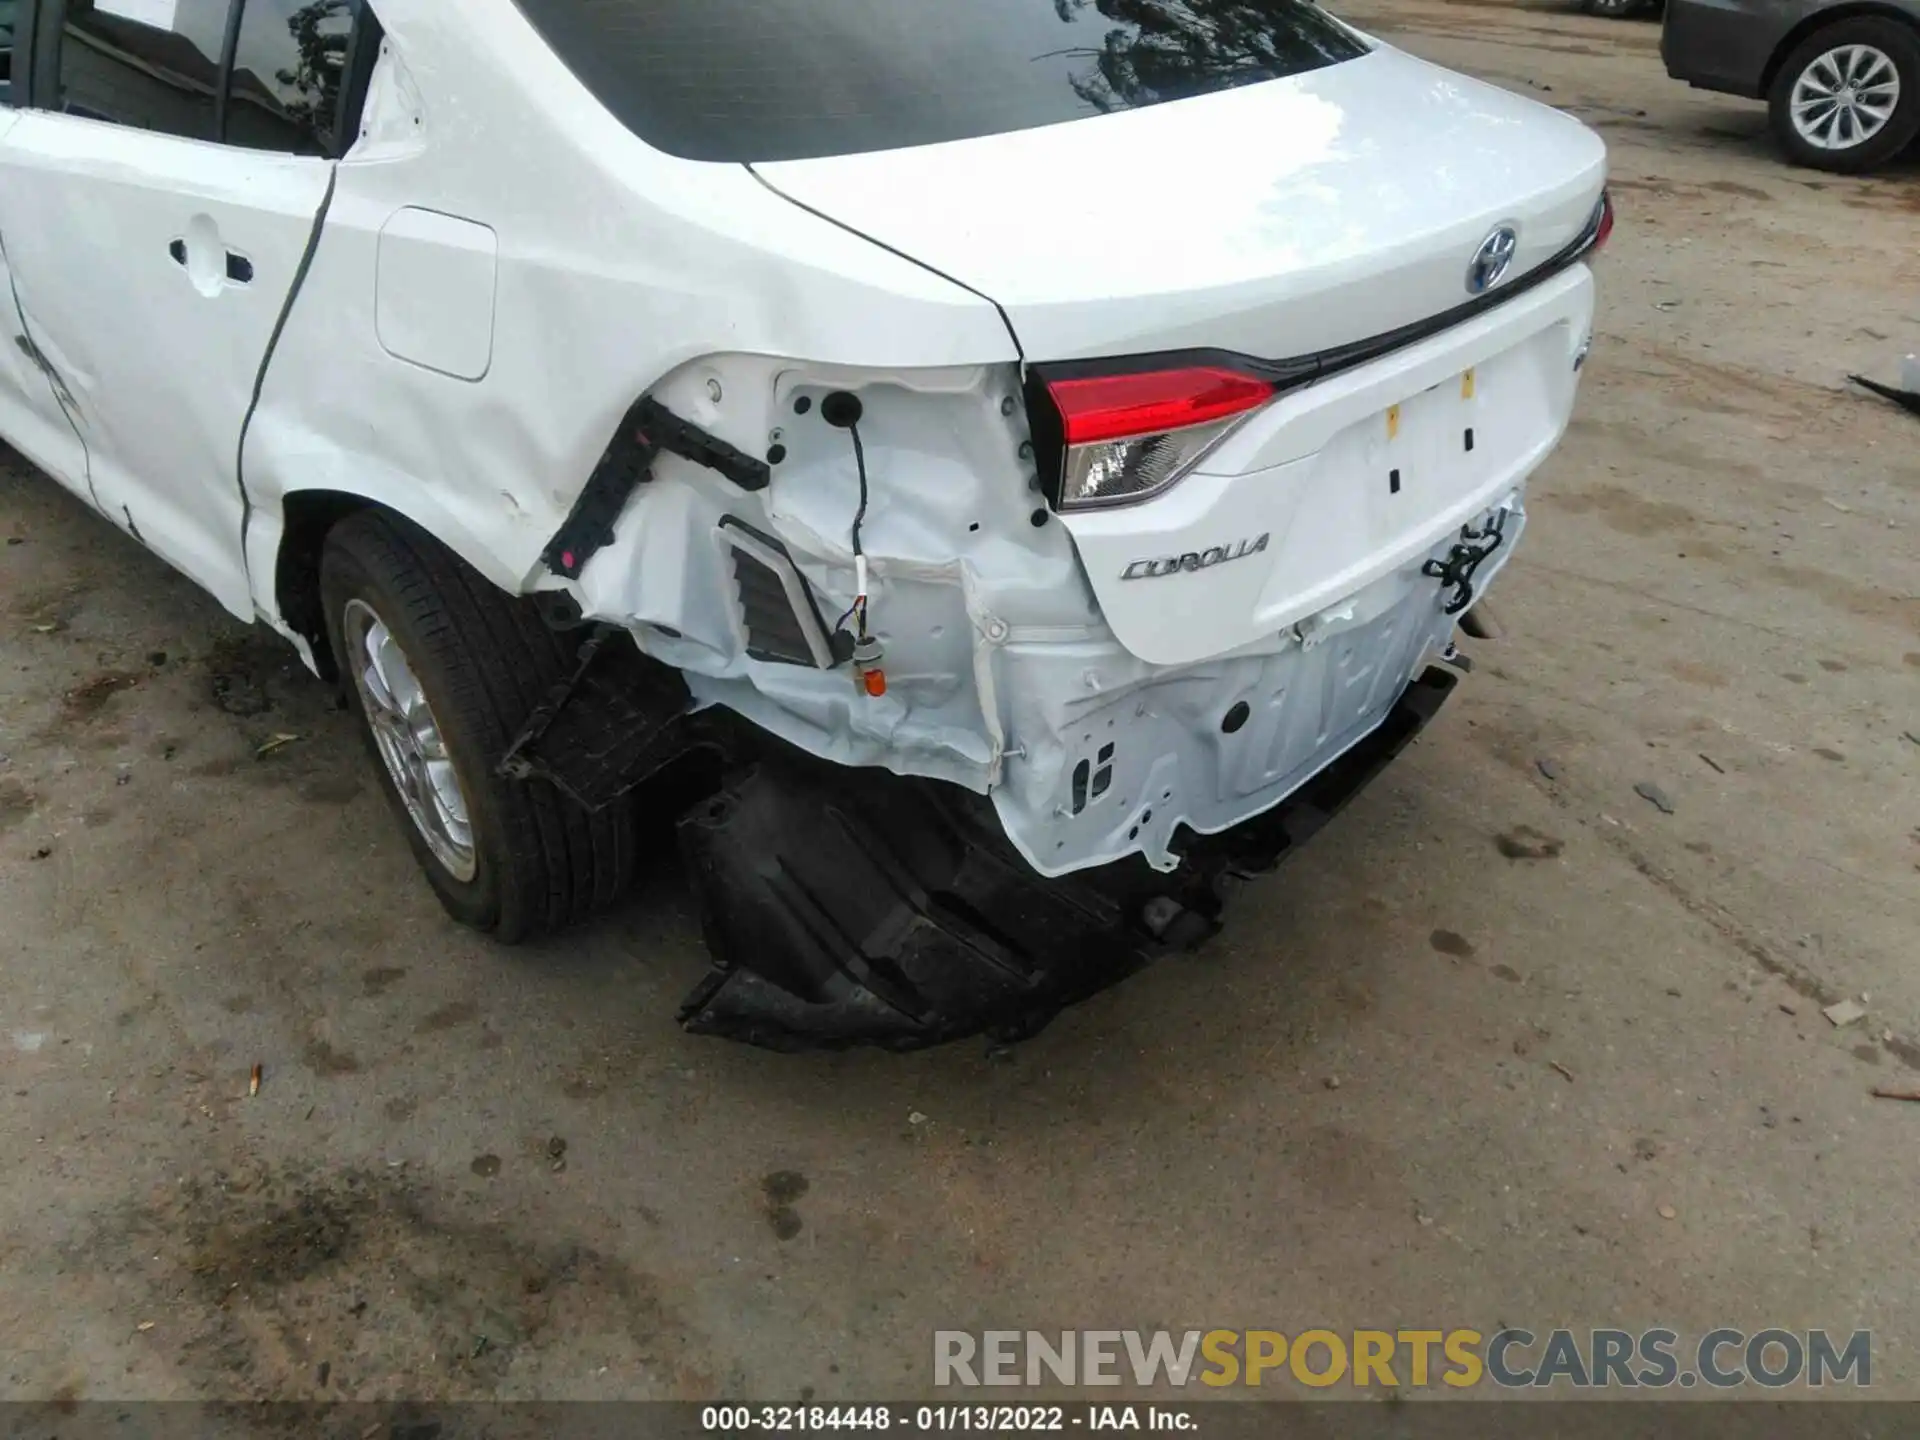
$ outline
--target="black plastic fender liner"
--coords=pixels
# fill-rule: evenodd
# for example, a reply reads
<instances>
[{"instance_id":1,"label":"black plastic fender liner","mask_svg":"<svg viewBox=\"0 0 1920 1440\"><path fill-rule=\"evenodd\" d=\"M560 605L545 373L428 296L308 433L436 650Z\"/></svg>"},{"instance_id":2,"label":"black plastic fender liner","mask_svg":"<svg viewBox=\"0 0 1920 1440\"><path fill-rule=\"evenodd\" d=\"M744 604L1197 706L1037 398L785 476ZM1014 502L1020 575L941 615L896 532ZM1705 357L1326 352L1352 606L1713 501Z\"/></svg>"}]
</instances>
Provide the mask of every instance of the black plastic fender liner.
<instances>
[{"instance_id":1,"label":"black plastic fender liner","mask_svg":"<svg viewBox=\"0 0 1920 1440\"><path fill-rule=\"evenodd\" d=\"M1093 888L1039 877L1006 842L991 811L958 788L874 770L841 769L783 753L768 753L751 771L679 822L682 850L701 900L704 933L717 967L685 1001L680 1016L686 1028L780 1050L872 1045L908 1050L983 1031L1014 1038L1032 1033L1065 1007L1146 964L1156 951L1149 937L1132 932L1122 906Z\"/></svg>"},{"instance_id":2,"label":"black plastic fender liner","mask_svg":"<svg viewBox=\"0 0 1920 1440\"><path fill-rule=\"evenodd\" d=\"M682 1004L684 1028L781 1051L875 1045L905 1051L983 1032L1006 1039L1034 1035L1063 1009L1213 930L1232 883L1271 869L1317 831L1420 733L1458 681L1436 667L1417 678L1377 729L1273 809L1219 835L1189 838L1179 871L1162 875L1136 860L1060 879L1042 878L1012 849L986 800L950 785L830 765L775 747L679 824L680 844L701 904L703 932L716 967Z\"/></svg>"},{"instance_id":3,"label":"black plastic fender liner","mask_svg":"<svg viewBox=\"0 0 1920 1440\"><path fill-rule=\"evenodd\" d=\"M589 811L598 811L690 751L713 742L690 715L693 700L680 673L643 654L629 633L612 626L595 626L585 631L573 668L532 713L498 765L499 774L516 780L546 780Z\"/></svg>"}]
</instances>

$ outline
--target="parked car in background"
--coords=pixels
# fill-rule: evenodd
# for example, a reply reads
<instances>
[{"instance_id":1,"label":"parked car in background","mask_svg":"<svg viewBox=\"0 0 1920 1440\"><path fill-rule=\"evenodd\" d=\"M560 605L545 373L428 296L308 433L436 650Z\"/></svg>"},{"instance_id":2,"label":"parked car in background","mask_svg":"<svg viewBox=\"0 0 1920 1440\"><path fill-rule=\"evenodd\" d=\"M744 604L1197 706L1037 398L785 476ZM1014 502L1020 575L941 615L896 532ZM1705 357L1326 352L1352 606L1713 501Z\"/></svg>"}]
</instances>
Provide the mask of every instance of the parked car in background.
<instances>
[{"instance_id":1,"label":"parked car in background","mask_svg":"<svg viewBox=\"0 0 1920 1440\"><path fill-rule=\"evenodd\" d=\"M1625 19L1644 16L1650 18L1659 15L1664 7L1664 0L1584 0L1584 9L1589 14L1605 18Z\"/></svg>"},{"instance_id":2,"label":"parked car in background","mask_svg":"<svg viewBox=\"0 0 1920 1440\"><path fill-rule=\"evenodd\" d=\"M1920 0L1670 0L1660 47L1668 74L1699 88L1766 100L1778 140L1795 163L1825 170L1856 173L1879 167L1905 150L1920 133Z\"/></svg>"}]
</instances>

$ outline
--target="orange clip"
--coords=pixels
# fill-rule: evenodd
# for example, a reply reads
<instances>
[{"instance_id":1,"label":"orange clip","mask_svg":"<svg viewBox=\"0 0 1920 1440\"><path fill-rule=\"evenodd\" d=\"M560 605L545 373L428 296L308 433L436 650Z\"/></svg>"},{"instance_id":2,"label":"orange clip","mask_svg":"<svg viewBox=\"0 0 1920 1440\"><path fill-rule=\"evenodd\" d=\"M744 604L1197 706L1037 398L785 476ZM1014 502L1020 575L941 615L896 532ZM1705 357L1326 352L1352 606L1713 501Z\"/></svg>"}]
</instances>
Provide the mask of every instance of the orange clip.
<instances>
[{"instance_id":1,"label":"orange clip","mask_svg":"<svg viewBox=\"0 0 1920 1440\"><path fill-rule=\"evenodd\" d=\"M887 688L886 676L882 669L875 668L864 672L862 677L865 690L868 695L874 697L884 696Z\"/></svg>"}]
</instances>

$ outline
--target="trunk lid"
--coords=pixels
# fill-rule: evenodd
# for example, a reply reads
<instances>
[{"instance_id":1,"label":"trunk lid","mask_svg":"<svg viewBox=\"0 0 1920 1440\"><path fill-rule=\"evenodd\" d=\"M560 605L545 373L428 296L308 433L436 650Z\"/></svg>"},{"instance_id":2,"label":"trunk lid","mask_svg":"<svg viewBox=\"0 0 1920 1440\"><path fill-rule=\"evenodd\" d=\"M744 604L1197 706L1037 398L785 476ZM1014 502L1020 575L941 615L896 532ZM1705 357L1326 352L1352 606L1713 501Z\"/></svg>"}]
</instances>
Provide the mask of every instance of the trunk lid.
<instances>
[{"instance_id":1,"label":"trunk lid","mask_svg":"<svg viewBox=\"0 0 1920 1440\"><path fill-rule=\"evenodd\" d=\"M759 176L790 199L968 285L1002 307L1029 363L1210 347L1273 360L1362 340L1436 315L1471 299L1466 276L1476 250L1497 226L1512 226L1518 245L1506 278L1517 278L1575 240L1591 216L1604 180L1605 149L1591 130L1549 108L1384 47L1358 58L1260 84L1094 118L948 143L754 166Z\"/></svg>"}]
</instances>

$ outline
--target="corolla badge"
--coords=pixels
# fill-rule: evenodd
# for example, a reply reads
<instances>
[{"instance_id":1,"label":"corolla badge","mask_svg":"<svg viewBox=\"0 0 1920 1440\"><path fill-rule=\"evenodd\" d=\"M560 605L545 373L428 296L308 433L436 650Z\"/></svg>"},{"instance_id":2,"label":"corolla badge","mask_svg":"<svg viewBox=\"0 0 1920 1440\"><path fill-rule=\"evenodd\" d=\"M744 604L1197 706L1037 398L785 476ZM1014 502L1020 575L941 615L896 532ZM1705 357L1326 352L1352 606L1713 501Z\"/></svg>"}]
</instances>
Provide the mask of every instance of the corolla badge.
<instances>
[{"instance_id":1,"label":"corolla badge","mask_svg":"<svg viewBox=\"0 0 1920 1440\"><path fill-rule=\"evenodd\" d=\"M1513 227L1503 225L1495 230L1482 241L1471 260L1466 276L1466 288L1470 294L1479 295L1491 289L1505 277L1513 261L1517 248L1517 233Z\"/></svg>"},{"instance_id":2,"label":"corolla badge","mask_svg":"<svg viewBox=\"0 0 1920 1440\"><path fill-rule=\"evenodd\" d=\"M1263 552L1269 547L1270 532L1263 532L1258 537L1242 538L1227 545L1216 545L1201 551L1188 551L1181 554L1139 559L1129 563L1121 573L1121 579L1160 578L1180 573L1194 572Z\"/></svg>"}]
</instances>

